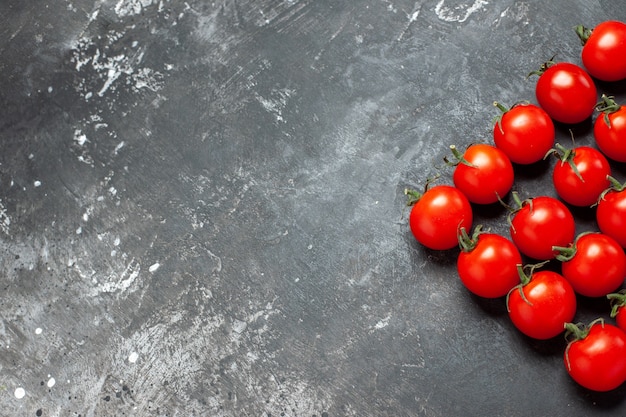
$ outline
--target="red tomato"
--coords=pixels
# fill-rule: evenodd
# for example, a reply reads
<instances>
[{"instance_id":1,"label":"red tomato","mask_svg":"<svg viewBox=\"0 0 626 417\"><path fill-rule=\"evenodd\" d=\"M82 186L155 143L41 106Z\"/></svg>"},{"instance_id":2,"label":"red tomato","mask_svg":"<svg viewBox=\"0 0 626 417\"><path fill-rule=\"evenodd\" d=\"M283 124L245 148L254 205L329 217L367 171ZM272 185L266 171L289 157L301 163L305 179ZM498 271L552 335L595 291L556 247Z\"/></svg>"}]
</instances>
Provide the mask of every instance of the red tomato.
<instances>
[{"instance_id":1,"label":"red tomato","mask_svg":"<svg viewBox=\"0 0 626 417\"><path fill-rule=\"evenodd\" d=\"M581 25L576 27L576 31L583 44L581 56L583 64L589 73L594 77L600 80L607 81L618 81L626 78L626 24L618 21L606 21L599 24L592 30L588 29Z\"/></svg>"},{"instance_id":2,"label":"red tomato","mask_svg":"<svg viewBox=\"0 0 626 417\"><path fill-rule=\"evenodd\" d=\"M597 203L599 197L610 184L607 178L611 173L611 168L609 163L602 153L592 147L582 146L567 151L557 143L557 147L561 150L560 158L553 170L553 183L558 196L568 203L575 206L591 206Z\"/></svg>"},{"instance_id":3,"label":"red tomato","mask_svg":"<svg viewBox=\"0 0 626 417\"><path fill-rule=\"evenodd\" d=\"M409 217L410 228L417 241L430 249L439 250L450 249L458 245L458 234L461 227L471 228L473 220L473 214L471 206L464 194L456 188L448 185L438 185L427 190L420 196L414 204ZM407 194L415 195L415 192L406 191Z\"/></svg>"},{"instance_id":4,"label":"red tomato","mask_svg":"<svg viewBox=\"0 0 626 417\"><path fill-rule=\"evenodd\" d=\"M601 232L613 238L624 248L626 248L626 184L620 185L616 180L611 177L610 180L613 184L599 199L596 210L596 221Z\"/></svg>"},{"instance_id":5,"label":"red tomato","mask_svg":"<svg viewBox=\"0 0 626 417\"><path fill-rule=\"evenodd\" d=\"M602 100L595 108L602 113L596 119L594 125L594 136L597 146L607 157L619 162L626 162L626 107L616 104L612 97L608 97L603 94Z\"/></svg>"},{"instance_id":6,"label":"red tomato","mask_svg":"<svg viewBox=\"0 0 626 417\"><path fill-rule=\"evenodd\" d=\"M564 353L564 361L567 372L577 383L586 388L595 391L604 392L612 390L620 386L626 379L626 333L617 327L600 320L592 323L588 328L580 328L570 323L566 325L569 335L574 335L574 339L569 342Z\"/></svg>"},{"instance_id":7,"label":"red tomato","mask_svg":"<svg viewBox=\"0 0 626 417\"><path fill-rule=\"evenodd\" d=\"M511 241L500 235L492 233L484 233L480 230L480 226L477 226L473 236L469 237L463 228L459 237L461 251L457 259L457 271L462 282L468 290L476 295L487 298L496 298L504 296L520 282L517 265L523 263L519 251Z\"/></svg>"},{"instance_id":8,"label":"red tomato","mask_svg":"<svg viewBox=\"0 0 626 417\"><path fill-rule=\"evenodd\" d=\"M458 152L455 147L451 146L452 152L459 161L456 165L453 175L453 181L456 187L466 195L469 201L478 204L490 204L498 201L498 197L502 198L511 190L514 180L514 172L512 164L504 152L493 146L485 144L475 144L468 147L462 157Z\"/></svg>"},{"instance_id":9,"label":"red tomato","mask_svg":"<svg viewBox=\"0 0 626 417\"><path fill-rule=\"evenodd\" d=\"M624 331L626 331L626 290L621 290L620 292L606 295L609 300L610 300L612 309L610 314L612 318L615 318L617 326Z\"/></svg>"},{"instance_id":10,"label":"red tomato","mask_svg":"<svg viewBox=\"0 0 626 417\"><path fill-rule=\"evenodd\" d=\"M567 279L578 294L589 297L603 297L620 287L623 283L626 276L626 255L619 243L609 236L599 233L583 233L577 237L574 243L569 248L561 248L556 258L562 262L562 275Z\"/></svg>"},{"instance_id":11,"label":"red tomato","mask_svg":"<svg viewBox=\"0 0 626 417\"><path fill-rule=\"evenodd\" d=\"M494 103L503 113L494 124L493 133L494 142L497 148L502 150L512 162L519 164L531 164L541 160L554 144L555 138L555 128L551 118L544 110L534 104L516 104L511 109L507 109L498 103Z\"/></svg>"},{"instance_id":12,"label":"red tomato","mask_svg":"<svg viewBox=\"0 0 626 417\"><path fill-rule=\"evenodd\" d=\"M572 287L564 277L552 271L546 270L535 272L531 269L530 277L521 272L522 283L509 292L506 302L510 318L516 328L529 337L542 340L553 338L564 331L564 325L572 320L576 312L576 296Z\"/></svg>"},{"instance_id":13,"label":"red tomato","mask_svg":"<svg viewBox=\"0 0 626 417\"><path fill-rule=\"evenodd\" d=\"M535 90L538 103L550 116L554 120L568 124L573 124L582 122L591 116L597 102L597 91L594 83L590 76L579 66L567 62L555 63L547 62L537 73L539 77Z\"/></svg>"},{"instance_id":14,"label":"red tomato","mask_svg":"<svg viewBox=\"0 0 626 417\"><path fill-rule=\"evenodd\" d=\"M557 253L552 246L566 246L573 242L575 235L575 223L573 215L567 207L559 200L549 196L541 196L526 200L520 203L520 208L513 212L510 229L511 238L522 254L538 260L546 260L554 258Z\"/></svg>"}]
</instances>

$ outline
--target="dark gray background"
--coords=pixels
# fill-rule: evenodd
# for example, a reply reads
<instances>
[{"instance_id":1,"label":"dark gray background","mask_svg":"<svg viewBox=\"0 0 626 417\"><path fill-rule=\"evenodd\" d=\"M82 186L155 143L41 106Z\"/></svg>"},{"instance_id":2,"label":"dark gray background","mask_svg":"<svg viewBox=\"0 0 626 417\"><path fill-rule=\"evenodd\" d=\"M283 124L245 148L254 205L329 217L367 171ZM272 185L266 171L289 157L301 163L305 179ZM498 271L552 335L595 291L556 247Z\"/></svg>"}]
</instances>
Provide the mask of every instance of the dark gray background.
<instances>
[{"instance_id":1,"label":"dark gray background","mask_svg":"<svg viewBox=\"0 0 626 417\"><path fill-rule=\"evenodd\" d=\"M448 146L491 140L492 102L534 101L534 79L525 76L550 57L579 63L580 44L572 28L581 23L591 27L607 18L626 20L624 1L294 0L105 0L5 1L0 6L0 412L4 416L445 416L462 415L537 416L626 415L625 388L604 395L585 391L570 380L562 364L563 339L539 342L521 336L509 322L502 299L486 301L469 295L455 275L456 250L432 252L417 244L408 230L404 188L423 188L425 179L439 172ZM516 190L524 197L551 192L548 162L517 170ZM477 209L477 221L506 234L503 208ZM608 314L606 301L581 300L577 318L583 321ZM578 144L593 144L589 121L573 129ZM592 211L576 209L580 231L595 228ZM598 85L626 102L624 83ZM568 126L558 126L558 141L569 143ZM615 177L624 180L624 166L615 166ZM450 182L450 171L443 168L441 182Z\"/></svg>"}]
</instances>

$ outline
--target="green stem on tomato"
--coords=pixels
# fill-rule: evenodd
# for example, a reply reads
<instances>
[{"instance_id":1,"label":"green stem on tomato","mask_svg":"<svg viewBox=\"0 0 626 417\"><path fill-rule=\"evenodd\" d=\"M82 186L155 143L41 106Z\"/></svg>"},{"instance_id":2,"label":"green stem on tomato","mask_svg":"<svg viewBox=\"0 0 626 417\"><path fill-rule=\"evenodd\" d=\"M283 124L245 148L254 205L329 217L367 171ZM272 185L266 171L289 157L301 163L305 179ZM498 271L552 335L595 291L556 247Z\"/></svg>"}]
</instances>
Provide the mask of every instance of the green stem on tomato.
<instances>
[{"instance_id":1,"label":"green stem on tomato","mask_svg":"<svg viewBox=\"0 0 626 417\"><path fill-rule=\"evenodd\" d=\"M581 25L576 25L574 29L579 38L581 42L582 46L584 46L588 40L592 32L592 29L586 28L585 26Z\"/></svg>"}]
</instances>

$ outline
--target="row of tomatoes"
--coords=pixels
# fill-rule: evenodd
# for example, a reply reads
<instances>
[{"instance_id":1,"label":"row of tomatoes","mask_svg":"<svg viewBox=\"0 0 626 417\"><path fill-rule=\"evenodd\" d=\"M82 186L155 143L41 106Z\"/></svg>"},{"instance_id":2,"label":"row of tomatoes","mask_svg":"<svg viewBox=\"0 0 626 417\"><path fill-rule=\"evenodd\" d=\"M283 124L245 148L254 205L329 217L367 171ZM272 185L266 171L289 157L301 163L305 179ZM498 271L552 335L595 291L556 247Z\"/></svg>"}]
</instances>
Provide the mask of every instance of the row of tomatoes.
<instances>
[{"instance_id":1,"label":"row of tomatoes","mask_svg":"<svg viewBox=\"0 0 626 417\"><path fill-rule=\"evenodd\" d=\"M479 143L471 145L463 152L451 145L452 158L444 159L454 170L452 175L453 185L426 185L423 193L407 190L412 207L409 219L410 228L417 241L432 250L446 250L458 246L457 271L462 282L472 293L485 298L505 298L510 319L517 329L531 338L546 340L565 332L568 343L564 353L564 363L568 372L576 382L591 390L604 391L615 389L626 381L626 295L618 291L626 276L626 187L611 176L610 160L626 163L626 108L615 102L613 97L602 95L600 99L593 78L608 82L626 80L626 24L608 20L590 30L580 26L575 29L583 43L582 60L585 69L573 63L548 61L531 74L539 77L535 87L536 105L526 102L507 108L498 102L494 103L501 113L493 123L493 144ZM522 199L513 189L515 177L514 164L531 165L548 158L557 159L552 168L552 183L558 198L544 195ZM577 302L576 294L588 297L608 297L614 306L610 316L616 317L616 326L599 319L587 325L573 323ZM593 133L597 149L588 145L567 147L555 142L555 121L565 124L577 124L594 116ZM501 203L506 209L510 238L483 230L479 224L473 228L474 207ZM599 231L576 234L576 223L569 206L586 207L594 210ZM560 263L560 272L543 267L555 258ZM538 262L523 266L523 255ZM508 194L514 203L508 204L503 200Z\"/></svg>"}]
</instances>

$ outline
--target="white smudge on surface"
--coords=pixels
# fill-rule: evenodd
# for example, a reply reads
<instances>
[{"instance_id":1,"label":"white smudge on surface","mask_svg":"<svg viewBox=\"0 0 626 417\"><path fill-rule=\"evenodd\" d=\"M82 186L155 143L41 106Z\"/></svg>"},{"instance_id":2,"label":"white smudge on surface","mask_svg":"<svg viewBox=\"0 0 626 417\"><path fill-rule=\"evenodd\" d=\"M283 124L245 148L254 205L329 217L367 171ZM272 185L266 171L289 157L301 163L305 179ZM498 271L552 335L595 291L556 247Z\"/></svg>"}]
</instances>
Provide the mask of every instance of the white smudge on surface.
<instances>
[{"instance_id":1,"label":"white smudge on surface","mask_svg":"<svg viewBox=\"0 0 626 417\"><path fill-rule=\"evenodd\" d=\"M14 394L15 398L20 399L24 398L24 397L26 393L24 388L20 387L19 387L15 389Z\"/></svg>"},{"instance_id":2,"label":"white smudge on surface","mask_svg":"<svg viewBox=\"0 0 626 417\"><path fill-rule=\"evenodd\" d=\"M482 9L488 2L484 0L476 0L472 3L466 3L462 2L453 6L446 5L446 0L440 0L435 7L435 13L439 19L448 22L454 22L463 23L474 13Z\"/></svg>"},{"instance_id":3,"label":"white smudge on surface","mask_svg":"<svg viewBox=\"0 0 626 417\"><path fill-rule=\"evenodd\" d=\"M7 235L9 235L9 228L11 223L11 219L8 215L7 211L2 202L2 200L0 200L0 230Z\"/></svg>"}]
</instances>

